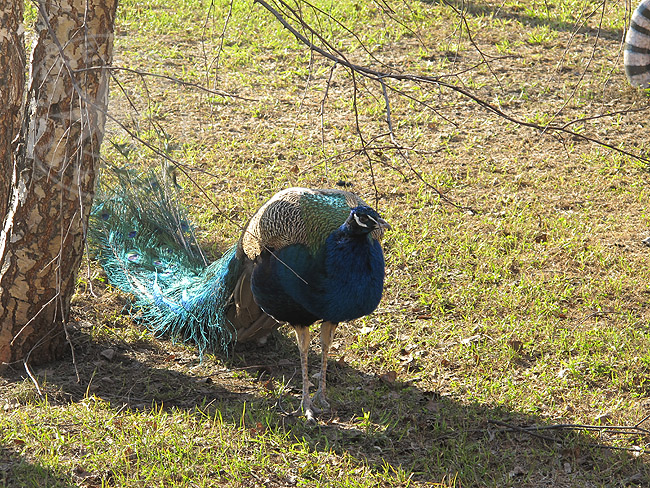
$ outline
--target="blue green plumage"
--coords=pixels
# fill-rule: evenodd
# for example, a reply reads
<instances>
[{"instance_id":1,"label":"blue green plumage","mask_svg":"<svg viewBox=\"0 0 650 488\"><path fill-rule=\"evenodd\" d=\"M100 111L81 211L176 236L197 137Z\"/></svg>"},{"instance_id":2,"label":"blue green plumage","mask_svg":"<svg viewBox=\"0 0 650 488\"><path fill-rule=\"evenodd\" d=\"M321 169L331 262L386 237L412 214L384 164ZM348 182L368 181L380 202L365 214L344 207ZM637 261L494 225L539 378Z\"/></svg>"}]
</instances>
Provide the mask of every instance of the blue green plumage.
<instances>
[{"instance_id":1,"label":"blue green plumage","mask_svg":"<svg viewBox=\"0 0 650 488\"><path fill-rule=\"evenodd\" d=\"M303 378L302 406L308 417L313 417L314 408L308 394L306 351L309 343L307 326L321 320L328 334L322 333L323 359L318 396L325 407L325 372L327 353L336 324L369 314L377 307L383 291L384 255L379 241L388 224L356 195L346 191L290 188L277 193L254 214L245 227L238 242L212 264L208 264L196 241L193 230L181 205L176 201L174 186L161 177L134 178L125 172L118 174L112 190L101 190L91 214L90 242L111 283L134 296L134 312L155 332L194 341L202 349L224 349L235 342L262 341L282 321L294 327L299 341Z\"/></svg>"},{"instance_id":2,"label":"blue green plumage","mask_svg":"<svg viewBox=\"0 0 650 488\"><path fill-rule=\"evenodd\" d=\"M195 342L202 352L205 348L224 349L235 340L236 329L227 318L228 301L239 275L239 262L235 257L235 246L228 251L218 260L209 265L199 246L183 206L176 201L176 192L172 185L153 175L139 178L127 172L116 172L113 186L103 185L98 193L91 213L89 242L96 257L104 269L111 284L134 296L131 309L136 317L157 333Z\"/></svg>"}]
</instances>

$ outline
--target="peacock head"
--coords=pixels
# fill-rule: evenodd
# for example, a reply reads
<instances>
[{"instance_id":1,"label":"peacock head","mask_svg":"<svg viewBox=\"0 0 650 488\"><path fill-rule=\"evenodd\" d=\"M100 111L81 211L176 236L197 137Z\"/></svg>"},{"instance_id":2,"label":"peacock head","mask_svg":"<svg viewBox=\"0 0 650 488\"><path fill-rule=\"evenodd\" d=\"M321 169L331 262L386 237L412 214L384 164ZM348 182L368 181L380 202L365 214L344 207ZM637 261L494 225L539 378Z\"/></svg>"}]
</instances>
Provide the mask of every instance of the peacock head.
<instances>
[{"instance_id":1,"label":"peacock head","mask_svg":"<svg viewBox=\"0 0 650 488\"><path fill-rule=\"evenodd\" d=\"M391 226L372 208L365 206L358 206L352 209L349 216L342 227L349 233L353 235L365 235L375 231L379 231L379 235L383 234L383 231L391 229Z\"/></svg>"}]
</instances>

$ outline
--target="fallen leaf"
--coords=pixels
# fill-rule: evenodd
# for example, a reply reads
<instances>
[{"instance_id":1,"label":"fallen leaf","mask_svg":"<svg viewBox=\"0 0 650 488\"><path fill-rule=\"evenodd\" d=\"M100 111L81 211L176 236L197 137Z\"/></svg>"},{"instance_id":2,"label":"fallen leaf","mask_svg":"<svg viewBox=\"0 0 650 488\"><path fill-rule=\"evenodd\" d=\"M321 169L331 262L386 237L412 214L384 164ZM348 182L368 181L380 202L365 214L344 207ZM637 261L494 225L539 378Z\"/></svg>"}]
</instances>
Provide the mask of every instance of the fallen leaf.
<instances>
[{"instance_id":1,"label":"fallen leaf","mask_svg":"<svg viewBox=\"0 0 650 488\"><path fill-rule=\"evenodd\" d=\"M461 344L465 345L469 345L473 343L479 342L482 338L481 334L478 334L465 338L460 341Z\"/></svg>"},{"instance_id":2,"label":"fallen leaf","mask_svg":"<svg viewBox=\"0 0 650 488\"><path fill-rule=\"evenodd\" d=\"M84 469L81 465L76 465L73 469L73 473L76 477L80 478L85 479L93 477L93 474Z\"/></svg>"},{"instance_id":3,"label":"fallen leaf","mask_svg":"<svg viewBox=\"0 0 650 488\"><path fill-rule=\"evenodd\" d=\"M563 378L567 376L570 371L570 370L566 368L561 368L557 373L557 377L559 378Z\"/></svg>"},{"instance_id":4,"label":"fallen leaf","mask_svg":"<svg viewBox=\"0 0 650 488\"><path fill-rule=\"evenodd\" d=\"M257 436L255 435L263 434L266 430L265 426L260 422L257 422L255 427L254 428L250 428L249 431L252 436Z\"/></svg>"},{"instance_id":5,"label":"fallen leaf","mask_svg":"<svg viewBox=\"0 0 650 488\"><path fill-rule=\"evenodd\" d=\"M524 348L523 346L523 342L519 340L515 339L508 340L508 344L515 352L520 353L522 352Z\"/></svg>"},{"instance_id":6,"label":"fallen leaf","mask_svg":"<svg viewBox=\"0 0 650 488\"><path fill-rule=\"evenodd\" d=\"M607 424L611 424L612 418L612 417L611 413L601 413L595 417L595 422L601 425Z\"/></svg>"},{"instance_id":7,"label":"fallen leaf","mask_svg":"<svg viewBox=\"0 0 650 488\"><path fill-rule=\"evenodd\" d=\"M638 446L634 445L636 446L632 446L632 456L634 457L638 457L642 455L645 451L642 447Z\"/></svg>"},{"instance_id":8,"label":"fallen leaf","mask_svg":"<svg viewBox=\"0 0 650 488\"><path fill-rule=\"evenodd\" d=\"M394 384L397 378L397 372L395 371L390 371L388 372L380 375L379 378L381 381L387 384Z\"/></svg>"},{"instance_id":9,"label":"fallen leaf","mask_svg":"<svg viewBox=\"0 0 650 488\"><path fill-rule=\"evenodd\" d=\"M510 478L515 477L522 476L526 474L526 470L522 467L520 466L515 466L509 473Z\"/></svg>"},{"instance_id":10,"label":"fallen leaf","mask_svg":"<svg viewBox=\"0 0 650 488\"><path fill-rule=\"evenodd\" d=\"M432 399L427 402L425 406L430 412L437 413L440 411L441 407L441 403Z\"/></svg>"},{"instance_id":11,"label":"fallen leaf","mask_svg":"<svg viewBox=\"0 0 650 488\"><path fill-rule=\"evenodd\" d=\"M115 356L115 350L111 348L108 348L100 352L100 355L109 361L113 360L113 359Z\"/></svg>"}]
</instances>

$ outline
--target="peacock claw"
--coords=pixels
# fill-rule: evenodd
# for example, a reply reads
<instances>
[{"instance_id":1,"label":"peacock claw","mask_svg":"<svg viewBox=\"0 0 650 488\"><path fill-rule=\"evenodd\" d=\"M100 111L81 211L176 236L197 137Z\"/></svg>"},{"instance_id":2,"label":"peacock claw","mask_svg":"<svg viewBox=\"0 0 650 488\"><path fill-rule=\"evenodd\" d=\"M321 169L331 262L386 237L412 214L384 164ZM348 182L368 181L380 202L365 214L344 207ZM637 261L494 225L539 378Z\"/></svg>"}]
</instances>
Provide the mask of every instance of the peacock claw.
<instances>
[{"instance_id":1,"label":"peacock claw","mask_svg":"<svg viewBox=\"0 0 650 488\"><path fill-rule=\"evenodd\" d=\"M317 402L323 409L324 410L319 410L319 414L322 411L330 411L331 409L330 404L325 396L325 395L321 389L317 390L312 399L312 402Z\"/></svg>"},{"instance_id":2,"label":"peacock claw","mask_svg":"<svg viewBox=\"0 0 650 488\"><path fill-rule=\"evenodd\" d=\"M312 423L316 423L316 417L325 411L330 411L330 405L321 390L318 390L313 397L309 398L308 401L303 400L301 404L301 409L305 416L308 422ZM318 403L322 408L317 407L314 403Z\"/></svg>"},{"instance_id":3,"label":"peacock claw","mask_svg":"<svg viewBox=\"0 0 650 488\"><path fill-rule=\"evenodd\" d=\"M311 409L307 409L304 411L305 417L308 423L316 423L316 419L314 413L313 408Z\"/></svg>"},{"instance_id":4,"label":"peacock claw","mask_svg":"<svg viewBox=\"0 0 650 488\"><path fill-rule=\"evenodd\" d=\"M308 402L302 401L300 407L290 412L287 411L282 404L281 398L278 398L276 405L281 412L287 416L299 416L303 413L309 423L316 423L316 416L321 413L321 409L315 407L310 398Z\"/></svg>"},{"instance_id":5,"label":"peacock claw","mask_svg":"<svg viewBox=\"0 0 650 488\"><path fill-rule=\"evenodd\" d=\"M311 399L308 399L308 401L303 400L301 404L301 409L304 413L304 414L308 421L312 422L315 421L315 416L321 413L321 409L317 408L313 403Z\"/></svg>"}]
</instances>

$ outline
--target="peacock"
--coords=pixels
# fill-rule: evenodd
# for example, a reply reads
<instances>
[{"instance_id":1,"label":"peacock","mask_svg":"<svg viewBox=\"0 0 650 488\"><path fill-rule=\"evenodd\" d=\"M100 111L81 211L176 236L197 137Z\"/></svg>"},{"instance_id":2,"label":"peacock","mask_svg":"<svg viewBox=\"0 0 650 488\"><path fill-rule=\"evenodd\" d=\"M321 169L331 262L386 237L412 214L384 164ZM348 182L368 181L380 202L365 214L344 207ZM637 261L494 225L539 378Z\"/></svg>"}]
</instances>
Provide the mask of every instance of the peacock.
<instances>
[{"instance_id":1,"label":"peacock","mask_svg":"<svg viewBox=\"0 0 650 488\"><path fill-rule=\"evenodd\" d=\"M624 64L626 75L631 85L642 88L650 88L650 0L642 0L632 15L629 28L626 35L624 53Z\"/></svg>"},{"instance_id":2,"label":"peacock","mask_svg":"<svg viewBox=\"0 0 650 488\"><path fill-rule=\"evenodd\" d=\"M198 244L186 210L177 202L174 179L154 175L138 176L118 171L113 189L98 192L91 214L89 242L110 283L134 296L130 312L155 332L195 342L200 350L228 350L235 343L256 341L263 344L270 333L283 322L295 329L300 356L302 379L301 409L310 421L320 412L315 403L328 410L326 387L327 357L337 324L370 314L377 308L383 292L385 271L384 257L380 240L390 225L355 193L337 189L288 188L277 193L259 208L245 226L238 241L217 260L209 263ZM318 388L312 400L309 393L308 354L310 339L309 326L319 321L322 356Z\"/></svg>"}]
</instances>

